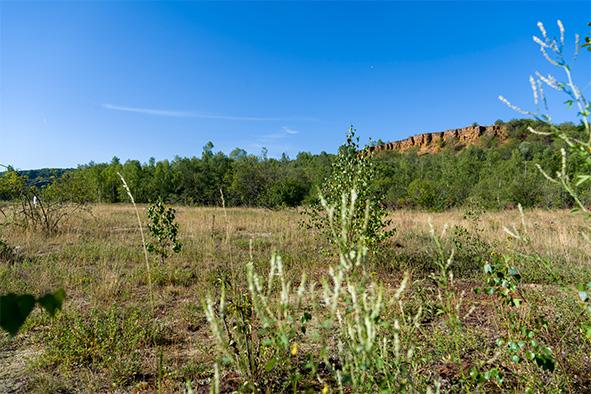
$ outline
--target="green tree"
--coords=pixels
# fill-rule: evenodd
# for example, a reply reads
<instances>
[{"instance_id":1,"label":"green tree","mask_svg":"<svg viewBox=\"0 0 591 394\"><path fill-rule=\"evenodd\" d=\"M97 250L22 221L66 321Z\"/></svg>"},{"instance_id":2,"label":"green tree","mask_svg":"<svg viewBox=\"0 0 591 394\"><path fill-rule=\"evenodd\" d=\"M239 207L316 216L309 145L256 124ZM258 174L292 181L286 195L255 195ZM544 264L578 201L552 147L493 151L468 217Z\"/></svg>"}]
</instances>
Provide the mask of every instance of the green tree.
<instances>
[{"instance_id":1,"label":"green tree","mask_svg":"<svg viewBox=\"0 0 591 394\"><path fill-rule=\"evenodd\" d=\"M8 166L4 172L0 174L0 200L11 200L17 198L25 185L26 178L20 175L13 167Z\"/></svg>"},{"instance_id":2,"label":"green tree","mask_svg":"<svg viewBox=\"0 0 591 394\"><path fill-rule=\"evenodd\" d=\"M167 257L172 253L178 253L182 250L182 245L177 238L178 234L179 226L175 219L176 217L176 212L174 208L166 207L162 199L158 198L156 202L148 208L147 213L149 221L148 224L148 230L152 240L146 245L148 252L152 253L159 257L162 265Z\"/></svg>"},{"instance_id":3,"label":"green tree","mask_svg":"<svg viewBox=\"0 0 591 394\"><path fill-rule=\"evenodd\" d=\"M392 234L391 230L385 231L390 222L385 219L386 213L381 204L381 197L373 186L373 182L378 176L377 168L373 158L359 147L359 138L355 135L355 131L352 126L347 133L346 142L339 148L339 152L335 160L332 164L330 176L325 180L320 189L320 194L330 206L334 207L337 213L351 205L355 206L351 211L352 217L348 226L347 238L351 242L364 237L366 245L370 248L374 247ZM319 213L320 208L314 205L308 212L311 225L317 228L329 239L333 239L327 217ZM356 190L356 200L354 204L345 200L343 192ZM338 223L344 220L338 213L335 217L338 222L334 224L338 228L343 227Z\"/></svg>"}]
</instances>

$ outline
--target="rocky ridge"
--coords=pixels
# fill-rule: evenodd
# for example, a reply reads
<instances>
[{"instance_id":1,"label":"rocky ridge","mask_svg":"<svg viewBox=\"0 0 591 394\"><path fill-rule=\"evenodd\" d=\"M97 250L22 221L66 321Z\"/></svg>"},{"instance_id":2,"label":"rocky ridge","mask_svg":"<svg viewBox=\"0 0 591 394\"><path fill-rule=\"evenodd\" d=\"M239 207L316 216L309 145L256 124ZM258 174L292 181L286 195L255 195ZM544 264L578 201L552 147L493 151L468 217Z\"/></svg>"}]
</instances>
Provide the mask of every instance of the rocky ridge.
<instances>
[{"instance_id":1,"label":"rocky ridge","mask_svg":"<svg viewBox=\"0 0 591 394\"><path fill-rule=\"evenodd\" d=\"M508 137L504 126L500 125L494 125L486 126L474 125L462 128L452 129L440 132L421 133L402 140L382 144L367 148L366 154L373 154L380 151L393 151L404 152L417 147L417 154L437 153L442 150L445 145L452 145L458 148L478 144L481 137L488 137L498 139L501 143L506 141Z\"/></svg>"}]
</instances>

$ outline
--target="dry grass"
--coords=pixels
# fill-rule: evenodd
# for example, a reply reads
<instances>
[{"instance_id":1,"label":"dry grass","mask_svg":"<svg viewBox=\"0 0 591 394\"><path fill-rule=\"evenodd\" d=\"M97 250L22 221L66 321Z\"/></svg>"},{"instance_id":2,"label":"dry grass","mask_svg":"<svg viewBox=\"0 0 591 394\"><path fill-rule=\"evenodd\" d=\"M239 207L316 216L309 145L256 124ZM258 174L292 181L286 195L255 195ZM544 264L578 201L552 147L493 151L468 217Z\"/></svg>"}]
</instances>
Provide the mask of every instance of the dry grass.
<instances>
[{"instance_id":1,"label":"dry grass","mask_svg":"<svg viewBox=\"0 0 591 394\"><path fill-rule=\"evenodd\" d=\"M453 210L441 213L431 213L416 211L398 211L390 216L393 222L393 226L400 230L401 235L410 232L427 232L429 228L429 218L437 229L447 224L450 228L456 224L472 230L477 225L481 230L481 236L488 241L498 244L505 250L513 250L517 245L503 229L505 226L511 230L515 227L529 238L530 242L527 246L519 245L525 253L532 252L537 252L550 257L564 258L569 261L586 254L588 243L582 234L589 227L589 221L580 215L574 214L566 210L552 211L536 209L524 212L524 216L526 227L522 230L521 216L518 210L510 210L484 213L476 220L466 218L465 211ZM588 260L582 260L581 263L588 264Z\"/></svg>"},{"instance_id":2,"label":"dry grass","mask_svg":"<svg viewBox=\"0 0 591 394\"><path fill-rule=\"evenodd\" d=\"M272 211L263 209L177 208L180 240L184 245L182 253L169 259L163 268L153 261L155 317L151 316L140 235L132 205L96 205L91 214L70 218L59 234L48 238L41 234L14 230L4 231L3 237L18 250L24 260L10 266L0 262L0 287L2 293L13 291L40 293L63 286L67 294L65 309L58 321L51 321L38 311L15 340L0 334L0 355L30 355L32 349L38 349L39 360L30 364L25 375L20 369L0 375L7 383L3 387L18 387L21 392L49 392L61 390L104 391L116 390L127 391L179 391L186 380L192 380L197 388L210 377L213 354L202 307L203 298L208 294L217 294L222 282L238 287L244 284L246 262L252 257L256 267L265 268L273 251L281 252L287 273L295 279L305 270L310 279L319 278L334 261L334 256L321 252L328 247L299 225L302 216L295 210ZM397 283L403 271L410 271L414 278L427 277L434 252L428 234L430 217L436 229L448 225L448 247L453 247L454 226L462 226L471 236L464 255L460 255L454 271L460 279L459 286L469 287L478 282L478 272L474 270L474 253L493 251L521 256L537 256L537 259L515 258L521 269L531 273L525 277L531 282L543 284L540 295L564 299L566 290L573 282L591 279L591 263L586 242L580 233L588 225L581 217L565 211L549 211L537 210L525 212L526 230L521 229L519 211L486 212L477 219L466 218L460 210L441 213L398 211L390 215L397 234L372 260L373 270L387 283ZM140 311L138 325L152 325L150 335L156 339L155 344L142 346L137 368L116 389L112 385L116 373L107 367L85 364L64 368L59 359L44 359L50 342L55 347L61 342L50 341L55 326L87 321L90 311L105 311L114 306L121 309L124 315L134 308ZM470 322L483 335L494 336L494 320L481 318ZM511 227L512 223L530 239L528 243L517 242L503 231L503 226ZM0 369L23 363L5 364L0 356ZM484 311L490 307L474 300ZM551 283L554 279L561 281L561 287ZM72 356L65 352L64 360ZM139 205L141 215L145 208Z\"/></svg>"}]
</instances>

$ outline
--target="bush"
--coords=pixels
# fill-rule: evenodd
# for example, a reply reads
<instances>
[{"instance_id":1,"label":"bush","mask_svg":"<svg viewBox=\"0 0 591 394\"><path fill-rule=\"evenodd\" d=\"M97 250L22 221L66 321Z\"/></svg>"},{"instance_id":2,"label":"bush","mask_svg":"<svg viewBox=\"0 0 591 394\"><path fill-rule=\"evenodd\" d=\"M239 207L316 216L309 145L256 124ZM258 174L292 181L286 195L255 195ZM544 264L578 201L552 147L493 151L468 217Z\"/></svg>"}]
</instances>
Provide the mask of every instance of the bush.
<instances>
[{"instance_id":1,"label":"bush","mask_svg":"<svg viewBox=\"0 0 591 394\"><path fill-rule=\"evenodd\" d=\"M139 309L124 309L120 307L114 306L106 310L100 309L91 309L88 314L72 311L60 315L52 325L47 338L47 352L44 357L44 363L48 365L56 365L66 374L81 367L89 368L94 372L107 374L116 386L122 386L134 380L141 371L142 362L145 358L145 352L144 348L156 338L157 332L153 327L153 322L147 318L148 314Z\"/></svg>"},{"instance_id":2,"label":"bush","mask_svg":"<svg viewBox=\"0 0 591 394\"><path fill-rule=\"evenodd\" d=\"M359 138L355 136L355 130L350 128L347 135L346 143L341 146L337 157L332 166L331 174L323 183L320 189L320 196L339 213L350 205L352 209L347 213L351 216L347 236L350 243L359 238L364 238L369 248L372 248L392 235L393 231L386 229L390 222L385 219L386 213L381 204L382 199L372 183L379 177L374 160L369 154L365 154L359 145ZM334 240L329 221L324 208L319 203L306 211L309 221L308 225L319 230L324 237L330 241ZM337 228L344 225L345 217L335 216ZM345 199L343 192L356 191L348 196L356 199L351 201Z\"/></svg>"},{"instance_id":3,"label":"bush","mask_svg":"<svg viewBox=\"0 0 591 394\"><path fill-rule=\"evenodd\" d=\"M146 246L148 251L159 257L161 265L171 253L178 253L182 250L182 245L177 238L179 226L175 220L176 212L174 208L166 207L160 197L156 202L148 208L147 213L149 221L148 226L149 233L152 239Z\"/></svg>"},{"instance_id":4,"label":"bush","mask_svg":"<svg viewBox=\"0 0 591 394\"><path fill-rule=\"evenodd\" d=\"M209 298L204 307L213 337L218 348L219 362L223 367L238 373L242 382L241 388L246 391L259 392L265 387L273 387L272 391L296 392L308 389L309 382L318 380L324 387L313 390L328 393L330 385L342 392L388 392L413 391L412 370L413 348L412 335L417 328L418 315L408 316L402 308L401 297L408 284L408 277L403 278L400 286L388 303L384 297L382 285L372 280L365 267L368 249L364 229L353 233L350 228L358 224L355 217L356 191L343 194L339 203L330 205L322 198L322 204L327 216L327 225L339 255L339 264L331 268L322 282L323 290L321 294L311 285L307 288L304 275L297 288L293 288L285 277L281 260L277 255L272 258L267 281L255 273L252 263L247 265L248 293L235 295L227 301L223 290L218 303ZM401 309L394 318L387 318L384 312L395 305ZM313 318L314 331L319 330L314 337L306 327ZM320 350L314 352L313 338L320 339ZM409 344L401 345L402 334L409 334ZM367 223L370 212L366 208L363 223ZM304 374L308 375L306 380L302 379Z\"/></svg>"},{"instance_id":5,"label":"bush","mask_svg":"<svg viewBox=\"0 0 591 394\"><path fill-rule=\"evenodd\" d=\"M279 207L284 206L291 207L295 207L300 205L307 195L309 191L309 184L303 176L303 174L296 176L289 176L282 179L275 183L271 188L269 194L269 205L273 207Z\"/></svg>"},{"instance_id":6,"label":"bush","mask_svg":"<svg viewBox=\"0 0 591 394\"><path fill-rule=\"evenodd\" d=\"M409 200L410 200L413 206L421 208L433 208L437 206L437 189L430 180L419 179L415 179L409 184L408 189Z\"/></svg>"}]
</instances>

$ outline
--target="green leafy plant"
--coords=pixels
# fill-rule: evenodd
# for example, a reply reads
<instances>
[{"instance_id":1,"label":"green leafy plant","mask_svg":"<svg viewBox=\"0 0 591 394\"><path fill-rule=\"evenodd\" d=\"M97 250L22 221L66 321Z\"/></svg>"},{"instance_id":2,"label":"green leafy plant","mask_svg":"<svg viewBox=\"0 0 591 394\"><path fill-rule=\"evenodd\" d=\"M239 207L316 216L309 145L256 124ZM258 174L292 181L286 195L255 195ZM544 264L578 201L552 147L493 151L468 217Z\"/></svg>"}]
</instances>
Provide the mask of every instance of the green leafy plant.
<instances>
[{"instance_id":1,"label":"green leafy plant","mask_svg":"<svg viewBox=\"0 0 591 394\"><path fill-rule=\"evenodd\" d=\"M521 275L513 265L510 257L493 254L489 260L484 265L484 287L477 290L494 297L501 302L497 309L505 327L505 332L496 341L496 345L509 361L517 365L530 364L535 365L545 371L552 372L556 369L556 361L552 348L545 343L542 331L548 332L548 323L543 317L537 316L531 318L533 306L526 305L526 297L521 288ZM502 383L502 375L496 367L489 371L489 379L495 379L498 383ZM470 373L474 379L487 378L475 368ZM530 388L529 383L525 381L526 389ZM493 370L497 370L491 376L490 372Z\"/></svg>"},{"instance_id":2,"label":"green leafy plant","mask_svg":"<svg viewBox=\"0 0 591 394\"><path fill-rule=\"evenodd\" d=\"M165 260L172 253L178 253L182 250L182 245L177 238L179 226L175 221L176 212L174 208L166 206L160 197L153 205L148 208L147 213L149 221L148 226L148 230L152 240L146 244L148 252L152 253L159 257L161 263L163 264Z\"/></svg>"},{"instance_id":3,"label":"green leafy plant","mask_svg":"<svg viewBox=\"0 0 591 394\"><path fill-rule=\"evenodd\" d=\"M21 191L26 184L26 178L18 173L12 166L7 166L0 163L0 168L4 168L6 170L0 174L0 200L10 200L17 199Z\"/></svg>"},{"instance_id":4,"label":"green leafy plant","mask_svg":"<svg viewBox=\"0 0 591 394\"><path fill-rule=\"evenodd\" d=\"M52 293L48 293L40 297L36 297L30 294L20 294L10 293L0 296L0 327L6 331L12 336L16 335L36 305L42 307L50 316L54 316L57 311L61 309L65 298L65 292L62 288Z\"/></svg>"},{"instance_id":5,"label":"green leafy plant","mask_svg":"<svg viewBox=\"0 0 591 394\"><path fill-rule=\"evenodd\" d=\"M117 306L113 306L107 309L92 309L87 312L70 311L59 316L48 332L46 338L48 351L43 355L42 362L47 365L57 365L66 375L70 373L74 367L84 366L95 372L106 372L114 386L123 386L133 380L136 374L140 373L142 364L146 357L146 351L141 347L148 346L160 337L162 333L157 331L149 316L145 311L138 308L124 308Z\"/></svg>"},{"instance_id":6,"label":"green leafy plant","mask_svg":"<svg viewBox=\"0 0 591 394\"><path fill-rule=\"evenodd\" d=\"M502 300L503 304L516 307L520 306L523 301L523 297L518 287L521 280L521 276L517 269L509 264L511 259L507 256L499 256L493 253L492 260L484 263L485 286L483 290L487 295L496 295Z\"/></svg>"},{"instance_id":7,"label":"green leafy plant","mask_svg":"<svg viewBox=\"0 0 591 394\"><path fill-rule=\"evenodd\" d=\"M206 301L204 307L208 322L221 356L221 365L233 368L239 372L243 380L242 389L249 391L263 391L264 386L273 383L265 377L278 375L283 372L281 380L285 381L282 391L291 385L295 393L301 377L295 361L302 338L306 333L306 326L312 315L300 306L306 290L305 275L296 290L292 289L290 282L286 280L281 256L273 255L267 280L255 273L252 262L247 265L248 293L238 294L227 300L223 287L219 302L215 303L210 297Z\"/></svg>"},{"instance_id":8,"label":"green leafy plant","mask_svg":"<svg viewBox=\"0 0 591 394\"><path fill-rule=\"evenodd\" d=\"M480 224L480 216L482 212L478 207L469 207L465 210L464 219L469 220L470 226L455 225L452 229L451 239L454 247L454 260L459 267L460 263L462 271L476 271L480 269L483 257L490 254L492 247L485 239L483 235L484 230Z\"/></svg>"},{"instance_id":9,"label":"green leafy plant","mask_svg":"<svg viewBox=\"0 0 591 394\"><path fill-rule=\"evenodd\" d=\"M581 188L589 185L591 181L591 128L590 124L591 104L585 97L581 88L575 84L572 72L572 67L569 63L565 49L565 29L562 22L558 19L559 38L553 38L549 36L544 25L539 21L538 26L542 37L534 36L534 41L540 48L542 54L549 64L563 74L563 81L550 74L545 75L536 71L535 76L529 76L535 105L543 104L544 112L538 111L526 111L512 104L501 95L499 99L516 111L531 116L547 126L548 131L541 131L532 127L528 128L531 133L538 135L550 137L557 141L562 141L564 146L561 150L561 167L554 175L548 174L539 164L537 167L547 180L556 185L560 186L574 201L576 211L582 212L587 218L591 217L591 213L582 198ZM580 130L571 129L567 131L554 125L548 107L543 87L548 87L567 96L566 105L577 110L576 114L580 122ZM583 303L587 303L588 295L586 285L579 284L578 288L579 296ZM581 330L587 337L590 331L591 318L582 323ZM579 36L576 34L574 53L572 61L576 60L579 50ZM589 44L589 37L585 37L585 42L582 46L591 51ZM590 228L583 236L590 242L589 234ZM569 165L569 161L574 161L576 165Z\"/></svg>"},{"instance_id":10,"label":"green leafy plant","mask_svg":"<svg viewBox=\"0 0 591 394\"><path fill-rule=\"evenodd\" d=\"M238 372L242 380L241 390L259 392L266 386L282 391L289 388L294 392L305 390L304 377L321 384L321 393L327 393L334 385L341 392L412 392L415 385L414 375L419 367L415 361L413 340L416 336L421 308L411 315L404 307L402 297L410 282L406 275L395 293L386 300L382 285L374 280L365 268L368 249L363 231L357 232L357 238L351 238L350 226L354 225L357 200L356 190L342 194L340 204L330 204L321 196L321 205L325 210L328 227L339 256L338 265L329 268L328 273L322 281L322 293L317 292L313 283L306 287L304 276L295 292L286 279L281 260L276 254L272 259L267 281L256 274L251 263L247 267L248 292L236 294L227 299L224 288L218 303L209 298L204 305L211 332L219 349L220 365ZM313 330L307 329L313 316L315 324ZM307 351L311 348L316 349L314 353Z\"/></svg>"},{"instance_id":11,"label":"green leafy plant","mask_svg":"<svg viewBox=\"0 0 591 394\"><path fill-rule=\"evenodd\" d=\"M372 183L377 178L377 168L371 155L367 154L360 148L359 139L355 134L355 130L351 127L347 134L346 142L339 148L339 152L332 166L330 175L323 183L320 189L320 193L329 204L334 206L338 213L348 201L343 200L343 191L356 190L356 203L353 210L348 212L350 216L346 234L347 242L351 242L362 237L366 239L367 247L371 249L394 233L393 229L387 229L391 221L385 219L386 213L381 206L380 198ZM319 203L307 209L308 224L321 232L328 241L334 240L325 210ZM343 222L345 218L336 215L333 219L339 228L339 222Z\"/></svg>"}]
</instances>

